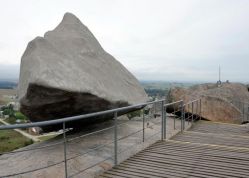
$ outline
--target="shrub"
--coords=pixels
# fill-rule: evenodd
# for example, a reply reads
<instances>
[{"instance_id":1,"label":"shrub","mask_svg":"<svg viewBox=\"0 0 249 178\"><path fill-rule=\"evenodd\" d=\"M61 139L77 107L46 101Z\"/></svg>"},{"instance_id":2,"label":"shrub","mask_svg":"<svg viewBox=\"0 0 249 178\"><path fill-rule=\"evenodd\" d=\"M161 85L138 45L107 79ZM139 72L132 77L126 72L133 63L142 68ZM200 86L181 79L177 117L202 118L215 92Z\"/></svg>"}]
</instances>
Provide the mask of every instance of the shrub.
<instances>
[{"instance_id":1,"label":"shrub","mask_svg":"<svg viewBox=\"0 0 249 178\"><path fill-rule=\"evenodd\" d=\"M7 108L8 109L4 109L3 111L3 115L13 115L13 111L12 110Z\"/></svg>"},{"instance_id":2,"label":"shrub","mask_svg":"<svg viewBox=\"0 0 249 178\"><path fill-rule=\"evenodd\" d=\"M21 120L22 121L26 121L28 118L20 112L16 112L15 114L15 118Z\"/></svg>"},{"instance_id":3,"label":"shrub","mask_svg":"<svg viewBox=\"0 0 249 178\"><path fill-rule=\"evenodd\" d=\"M3 113L3 115L9 115L11 117L15 116L14 115L13 105L10 104L9 106L2 107Z\"/></svg>"},{"instance_id":4,"label":"shrub","mask_svg":"<svg viewBox=\"0 0 249 178\"><path fill-rule=\"evenodd\" d=\"M144 114L147 115L149 114L150 110L151 109L147 108L145 109L144 110Z\"/></svg>"},{"instance_id":5,"label":"shrub","mask_svg":"<svg viewBox=\"0 0 249 178\"><path fill-rule=\"evenodd\" d=\"M141 110L136 110L138 111L134 111L127 114L127 116L129 119L129 120L135 117L140 117L141 115Z\"/></svg>"},{"instance_id":6,"label":"shrub","mask_svg":"<svg viewBox=\"0 0 249 178\"><path fill-rule=\"evenodd\" d=\"M9 109L3 109L3 115L9 115Z\"/></svg>"}]
</instances>

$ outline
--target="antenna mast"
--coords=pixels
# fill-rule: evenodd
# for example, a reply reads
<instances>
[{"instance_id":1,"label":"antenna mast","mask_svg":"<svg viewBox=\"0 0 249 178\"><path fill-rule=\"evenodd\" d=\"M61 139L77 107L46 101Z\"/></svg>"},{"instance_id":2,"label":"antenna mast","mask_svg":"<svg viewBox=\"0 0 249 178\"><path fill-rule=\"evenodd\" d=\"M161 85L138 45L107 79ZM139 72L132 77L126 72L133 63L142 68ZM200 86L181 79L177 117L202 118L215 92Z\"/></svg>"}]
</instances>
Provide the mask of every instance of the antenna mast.
<instances>
[{"instance_id":1,"label":"antenna mast","mask_svg":"<svg viewBox=\"0 0 249 178\"><path fill-rule=\"evenodd\" d=\"M221 69L219 64L219 80L217 81L218 87L220 87L222 83L221 80Z\"/></svg>"},{"instance_id":2,"label":"antenna mast","mask_svg":"<svg viewBox=\"0 0 249 178\"><path fill-rule=\"evenodd\" d=\"M221 73L220 64L219 67L219 80L221 83Z\"/></svg>"}]
</instances>

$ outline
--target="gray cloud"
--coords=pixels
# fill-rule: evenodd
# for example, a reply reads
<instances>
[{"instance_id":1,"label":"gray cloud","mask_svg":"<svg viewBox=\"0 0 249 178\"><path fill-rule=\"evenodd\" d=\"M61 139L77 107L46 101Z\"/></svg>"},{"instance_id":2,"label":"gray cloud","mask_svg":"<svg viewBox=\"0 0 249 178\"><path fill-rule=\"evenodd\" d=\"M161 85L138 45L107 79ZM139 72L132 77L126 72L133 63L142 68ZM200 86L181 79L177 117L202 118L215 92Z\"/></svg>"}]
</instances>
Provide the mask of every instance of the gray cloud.
<instances>
[{"instance_id":1,"label":"gray cloud","mask_svg":"<svg viewBox=\"0 0 249 178\"><path fill-rule=\"evenodd\" d=\"M106 50L113 55L140 79L147 80L213 81L217 81L218 65L222 65L222 77L224 80L228 79L232 81L243 81L248 82L249 69L247 69L249 65L249 25L248 21L249 11L249 1L243 0L186 0L188 1L176 0L172 1L166 0L138 0L134 1L130 0L123 1L119 0L108 0L104 1L100 0L83 1L79 0L70 1L64 0L44 1L29 0L23 1L11 0L9 1L4 1L1 6L0 17L1 23L4 28L0 28L0 64L19 65L21 56L25 49L28 42L37 36L42 36L45 32L54 28L60 21L64 13L68 11L74 13L81 19L84 24L88 26ZM6 75L3 71L0 75ZM3 49L1 43L5 45Z\"/></svg>"}]
</instances>

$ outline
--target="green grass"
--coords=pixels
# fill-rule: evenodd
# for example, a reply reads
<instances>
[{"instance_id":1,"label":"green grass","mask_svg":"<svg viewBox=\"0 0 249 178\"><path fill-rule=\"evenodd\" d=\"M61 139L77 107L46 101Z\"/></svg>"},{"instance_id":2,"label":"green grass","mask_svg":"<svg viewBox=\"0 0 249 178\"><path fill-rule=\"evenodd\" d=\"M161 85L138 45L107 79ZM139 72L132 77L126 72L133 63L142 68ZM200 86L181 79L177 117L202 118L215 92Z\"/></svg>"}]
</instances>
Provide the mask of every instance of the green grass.
<instances>
[{"instance_id":1,"label":"green grass","mask_svg":"<svg viewBox=\"0 0 249 178\"><path fill-rule=\"evenodd\" d=\"M15 112L15 116L17 120L18 119L24 122L28 120L28 119L25 115L20 112Z\"/></svg>"},{"instance_id":2,"label":"green grass","mask_svg":"<svg viewBox=\"0 0 249 178\"><path fill-rule=\"evenodd\" d=\"M9 118L4 119L4 121L10 124L17 124L17 122L16 121L17 119L13 117L9 117ZM27 122L24 120L20 120L20 122L18 124L25 123Z\"/></svg>"},{"instance_id":3,"label":"green grass","mask_svg":"<svg viewBox=\"0 0 249 178\"><path fill-rule=\"evenodd\" d=\"M29 145L33 143L33 141L27 138L26 138L17 132L13 130L0 130L0 154L4 152L12 151L19 148ZM1 123L0 123L1 126L3 124Z\"/></svg>"},{"instance_id":4,"label":"green grass","mask_svg":"<svg viewBox=\"0 0 249 178\"><path fill-rule=\"evenodd\" d=\"M16 119L13 117L8 117L10 118L6 118L4 121L9 123L10 124L16 124Z\"/></svg>"},{"instance_id":5,"label":"green grass","mask_svg":"<svg viewBox=\"0 0 249 178\"><path fill-rule=\"evenodd\" d=\"M42 136L38 137L41 141L45 141L53 138L59 135L49 135L47 136Z\"/></svg>"},{"instance_id":6,"label":"green grass","mask_svg":"<svg viewBox=\"0 0 249 178\"><path fill-rule=\"evenodd\" d=\"M128 116L129 120L135 117L140 117L141 115L141 110L136 110L138 111L134 111L127 113L127 118Z\"/></svg>"}]
</instances>

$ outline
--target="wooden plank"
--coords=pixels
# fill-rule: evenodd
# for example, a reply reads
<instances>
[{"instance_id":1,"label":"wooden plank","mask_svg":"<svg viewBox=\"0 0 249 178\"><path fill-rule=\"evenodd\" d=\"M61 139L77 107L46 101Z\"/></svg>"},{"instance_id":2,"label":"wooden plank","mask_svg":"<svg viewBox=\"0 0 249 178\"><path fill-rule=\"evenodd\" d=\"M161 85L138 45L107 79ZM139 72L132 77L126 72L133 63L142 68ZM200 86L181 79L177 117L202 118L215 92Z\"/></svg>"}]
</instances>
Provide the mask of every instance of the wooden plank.
<instances>
[{"instance_id":1,"label":"wooden plank","mask_svg":"<svg viewBox=\"0 0 249 178\"><path fill-rule=\"evenodd\" d=\"M140 167L144 169L151 170L159 172L159 171L163 171L167 173L171 172L176 173L181 173L184 177L184 175L189 176L205 177L210 176L215 176L213 175L220 176L230 178L231 176L234 177L241 177L241 175L239 175L231 171L229 172L225 172L218 170L204 170L206 169L200 170L202 171L196 169L196 167L192 167L191 169L184 166L178 167L168 165L166 166L159 166L142 164L141 162L138 162L138 164L130 162L126 162L128 163L124 163L124 165L137 167L138 168Z\"/></svg>"},{"instance_id":2,"label":"wooden plank","mask_svg":"<svg viewBox=\"0 0 249 178\"><path fill-rule=\"evenodd\" d=\"M172 166L181 167L185 167L189 169L195 168L199 168L197 169L202 170L205 166L205 171L214 170L214 169L216 170L230 172L230 171L235 172L241 173L242 175L244 174L248 175L249 173L249 171L247 170L241 170L237 168L232 168L221 165L204 164L190 163L183 162L179 161L173 161L163 162L160 160L159 160L156 162L147 159L143 159L141 160L135 160L136 162L141 163L145 161L150 162L152 164L159 165Z\"/></svg>"},{"instance_id":3,"label":"wooden plank","mask_svg":"<svg viewBox=\"0 0 249 178\"><path fill-rule=\"evenodd\" d=\"M125 175L122 176L118 174L114 175L116 174L111 174L108 172L105 173L100 176L106 178L130 178ZM134 178L133 176L132 178Z\"/></svg>"},{"instance_id":4,"label":"wooden plank","mask_svg":"<svg viewBox=\"0 0 249 178\"><path fill-rule=\"evenodd\" d=\"M162 147L150 148L143 151L158 151L156 150L171 152L181 152L183 151L187 153L205 153L210 154L214 153L215 154L217 153L226 155L234 155L238 156L242 158L248 158L249 156L249 150L233 149L228 149L220 147L215 147L213 146L209 147L208 145L205 147L199 147L199 145L187 146L175 145L171 144L173 145L170 147L169 146L165 147Z\"/></svg>"},{"instance_id":5,"label":"wooden plank","mask_svg":"<svg viewBox=\"0 0 249 178\"><path fill-rule=\"evenodd\" d=\"M193 172L189 172L177 171L171 169L163 168L165 169L160 169L152 166L146 167L147 166L142 166L138 164L134 167L133 166L134 165L126 164L122 164L122 166L121 167L129 169L129 170L133 167L133 169L140 170L144 172L144 174L152 173L156 174L160 174L158 175L165 177L166 174L168 178L169 177L173 177L171 178L178 177L184 177L188 176L195 177L202 177L204 178L208 176L206 175L200 175Z\"/></svg>"},{"instance_id":6,"label":"wooden plank","mask_svg":"<svg viewBox=\"0 0 249 178\"><path fill-rule=\"evenodd\" d=\"M126 173L122 173L113 171L107 171L109 172L105 172L103 175L107 176L109 178L115 178L113 177L118 178L118 177L121 178L135 178L138 176L131 175Z\"/></svg>"},{"instance_id":7,"label":"wooden plank","mask_svg":"<svg viewBox=\"0 0 249 178\"><path fill-rule=\"evenodd\" d=\"M219 145L225 147L223 146L238 148L247 148L248 150L249 144L242 144L239 142L233 142L229 141L225 142L226 140L225 140L222 142L221 142L218 140L213 139L209 139L203 138L204 139L198 138L186 138L183 137L175 139L176 141L187 142L195 143L206 144L214 145L219 146ZM246 142L248 141L247 139Z\"/></svg>"},{"instance_id":8,"label":"wooden plank","mask_svg":"<svg viewBox=\"0 0 249 178\"><path fill-rule=\"evenodd\" d=\"M242 126L231 124L214 123L202 121L198 123L189 131L177 135L172 138L172 140L165 142L157 142L122 163L118 166L104 173L103 176L110 177L115 176L132 178L137 177L204 177L202 178L211 177L223 177L227 178L234 177L249 177L249 133L248 135L249 127L247 126L240 127Z\"/></svg>"},{"instance_id":9,"label":"wooden plank","mask_svg":"<svg viewBox=\"0 0 249 178\"><path fill-rule=\"evenodd\" d=\"M195 156L200 156L222 158L231 159L235 159L243 161L249 161L249 155L243 156L239 156L241 155L234 153L235 154L228 153L230 154L227 154L223 152L216 151L213 153L210 151L201 151L203 150L197 151L192 151L184 150L183 149L184 153L178 150L166 150L158 149L154 149L152 150L147 150L146 152L156 153L163 154L178 155Z\"/></svg>"},{"instance_id":10,"label":"wooden plank","mask_svg":"<svg viewBox=\"0 0 249 178\"><path fill-rule=\"evenodd\" d=\"M221 167L205 167L205 169L202 169L204 168L200 166L196 166L185 164L166 164L153 162L147 161L140 161L142 160L137 161L129 160L129 162L125 162L124 164L136 164L138 165L151 166L153 169L154 167L167 169L174 170L178 169L185 170L196 170L198 173L209 172L217 173L217 175L224 174L223 172L231 174L235 174L234 177L248 176L249 172L243 173L245 172L238 170L240 169L228 169Z\"/></svg>"},{"instance_id":11,"label":"wooden plank","mask_svg":"<svg viewBox=\"0 0 249 178\"><path fill-rule=\"evenodd\" d=\"M161 149L174 150L185 149L185 151L189 151L193 150L193 151L197 150L212 151L229 152L239 154L247 155L248 157L249 153L249 149L245 149L230 147L224 147L211 145L205 144L206 145L200 144L185 142L181 142L175 141L174 140L172 144L172 140L167 142L168 144L163 145L165 146L160 146L150 147L144 150L144 151L154 149Z\"/></svg>"},{"instance_id":12,"label":"wooden plank","mask_svg":"<svg viewBox=\"0 0 249 178\"><path fill-rule=\"evenodd\" d=\"M237 164L221 162L212 160L207 161L203 161L201 158L197 159L184 159L180 157L169 156L171 157L163 157L165 158L156 157L156 160L159 161L159 160L161 161L165 161L167 159L173 161L181 161L187 164L193 164L197 165L198 164L203 165L204 168L205 166L210 164L211 165L222 166L226 166L226 167L239 169L246 170L248 169L248 166L243 165L243 166ZM143 155L140 157L144 157L151 160L152 162L155 158L155 157L147 155ZM137 156L136 158L138 158Z\"/></svg>"},{"instance_id":13,"label":"wooden plank","mask_svg":"<svg viewBox=\"0 0 249 178\"><path fill-rule=\"evenodd\" d=\"M176 160L165 160L167 159L161 160L152 160L145 157L141 157L138 161L136 158L130 158L129 161L132 160L133 160L139 163L140 162L145 161L155 164L173 165L179 166L194 167L199 168L199 170L202 170L204 166L206 170L207 169L212 169L216 168L222 170L231 170L235 172L237 172L239 170L240 173L248 175L249 174L249 170L245 169L246 170L236 168L226 167L222 165L204 164L194 164L190 162L185 163L187 162Z\"/></svg>"},{"instance_id":14,"label":"wooden plank","mask_svg":"<svg viewBox=\"0 0 249 178\"><path fill-rule=\"evenodd\" d=\"M151 174L144 174L144 172L140 170L134 170L124 169L124 168L120 166L121 167L117 167L112 170L114 172L119 172L127 174L136 176L137 177L152 178L163 177L162 175L150 173Z\"/></svg>"},{"instance_id":15,"label":"wooden plank","mask_svg":"<svg viewBox=\"0 0 249 178\"><path fill-rule=\"evenodd\" d=\"M161 171L155 171L151 168L152 169L147 169L136 166L137 167L130 167L126 165L121 165L117 168L120 170L123 170L129 172L135 172L141 174L143 176L157 177L167 177L171 178L178 177L187 177L177 172L169 172L171 171L165 172L165 170L160 172Z\"/></svg>"},{"instance_id":16,"label":"wooden plank","mask_svg":"<svg viewBox=\"0 0 249 178\"><path fill-rule=\"evenodd\" d=\"M156 151L145 151L147 152L142 152L138 154L143 154L148 155L150 152L153 156L154 155L160 156L162 157L169 156L175 156L185 158L197 158L199 159L201 155L203 161L212 160L216 160L225 162L230 163L236 163L242 165L248 165L249 163L249 159L237 158L236 156L232 157L231 156L227 157L221 156L218 154L214 155L208 154L210 155L206 155L201 153L199 154L195 153L191 154L192 153L186 154L185 152L183 153L166 152ZM161 155L164 155L162 156Z\"/></svg>"},{"instance_id":17,"label":"wooden plank","mask_svg":"<svg viewBox=\"0 0 249 178\"><path fill-rule=\"evenodd\" d=\"M247 139L245 138L249 139L249 134L243 135L237 134L235 135L226 133L228 134L226 134L218 133L219 135L225 138L243 138ZM188 130L190 131L185 131L184 134L186 135L190 134L205 135L212 135L217 136L217 133L205 132L206 133L191 131L193 130Z\"/></svg>"},{"instance_id":18,"label":"wooden plank","mask_svg":"<svg viewBox=\"0 0 249 178\"><path fill-rule=\"evenodd\" d=\"M242 150L249 151L249 149L244 147L234 147L223 145L218 145L207 143L201 143L195 142L183 141L175 140L171 140L171 141L180 143L185 144L201 145L204 146L214 147L219 148L217 147L223 148L227 150Z\"/></svg>"}]
</instances>

